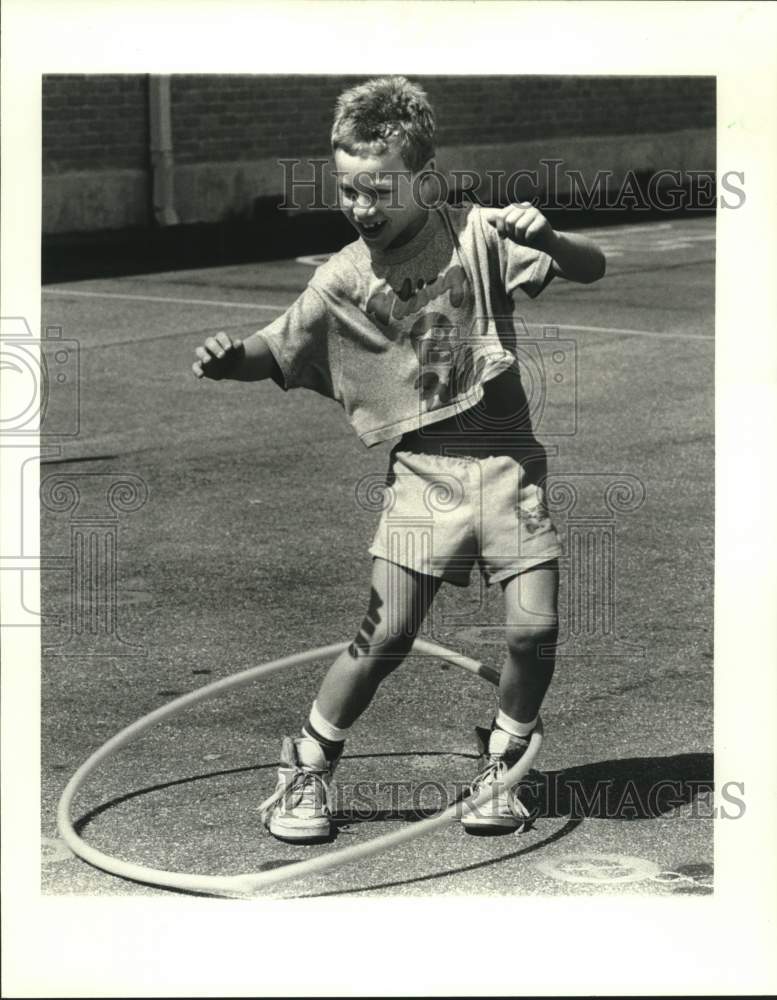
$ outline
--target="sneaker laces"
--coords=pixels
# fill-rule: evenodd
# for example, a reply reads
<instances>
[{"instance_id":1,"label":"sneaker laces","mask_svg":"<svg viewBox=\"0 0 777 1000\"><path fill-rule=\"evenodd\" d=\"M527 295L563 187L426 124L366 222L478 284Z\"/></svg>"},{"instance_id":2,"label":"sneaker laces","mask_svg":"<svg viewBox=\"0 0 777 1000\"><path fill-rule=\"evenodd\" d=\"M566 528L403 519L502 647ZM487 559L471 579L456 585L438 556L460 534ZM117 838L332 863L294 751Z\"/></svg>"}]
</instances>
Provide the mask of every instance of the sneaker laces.
<instances>
[{"instance_id":1,"label":"sneaker laces","mask_svg":"<svg viewBox=\"0 0 777 1000\"><path fill-rule=\"evenodd\" d=\"M510 769L501 755L490 755L488 764L475 778L470 787L471 797L477 796L486 785L491 785L499 782L499 778ZM508 807L517 820L526 820L531 818L531 812L519 798L518 793L520 783L509 788L502 787L499 791L494 793L491 800L487 799L480 806L484 806L498 796L501 791L505 793Z\"/></svg>"},{"instance_id":2,"label":"sneaker laces","mask_svg":"<svg viewBox=\"0 0 777 1000\"><path fill-rule=\"evenodd\" d=\"M327 813L331 812L329 784L327 780L330 772L321 772L309 770L297 765L290 765L288 769L294 772L288 779L284 774L284 780L269 797L257 806L261 822L267 827L274 807L282 798L289 809L302 805L315 808L318 793L320 794Z\"/></svg>"}]
</instances>

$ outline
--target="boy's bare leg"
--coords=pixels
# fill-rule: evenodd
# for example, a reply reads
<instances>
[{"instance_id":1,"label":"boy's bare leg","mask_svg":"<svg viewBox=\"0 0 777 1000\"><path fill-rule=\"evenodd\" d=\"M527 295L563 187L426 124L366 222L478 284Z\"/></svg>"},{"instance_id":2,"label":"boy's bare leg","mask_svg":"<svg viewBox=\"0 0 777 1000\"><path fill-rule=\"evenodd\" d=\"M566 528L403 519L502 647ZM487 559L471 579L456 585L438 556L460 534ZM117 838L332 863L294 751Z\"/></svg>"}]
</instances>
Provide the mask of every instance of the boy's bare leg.
<instances>
[{"instance_id":1,"label":"boy's bare leg","mask_svg":"<svg viewBox=\"0 0 777 1000\"><path fill-rule=\"evenodd\" d=\"M368 706L381 681L400 664L409 651L440 584L439 579L407 569L376 557L373 563L370 599L366 615L354 641L333 663L323 681L316 698L317 710L334 726L345 729L351 726Z\"/></svg>"},{"instance_id":2,"label":"boy's bare leg","mask_svg":"<svg viewBox=\"0 0 777 1000\"><path fill-rule=\"evenodd\" d=\"M499 687L499 707L506 715L520 723L530 723L536 718L553 675L555 660L555 646L558 635L558 565L555 560L536 567L509 579L503 583L506 606L506 635L508 652Z\"/></svg>"},{"instance_id":3,"label":"boy's bare leg","mask_svg":"<svg viewBox=\"0 0 777 1000\"><path fill-rule=\"evenodd\" d=\"M553 560L502 582L506 605L506 634L508 653L501 677L499 691L499 711L489 732L478 730L485 763L472 786L473 794L479 794L487 787L492 787L492 798L461 818L466 832L476 834L521 831L531 825L538 810L533 791L525 786L506 788L501 783L504 773L523 756L553 674L555 647L558 633L557 616L558 564Z\"/></svg>"},{"instance_id":4,"label":"boy's bare leg","mask_svg":"<svg viewBox=\"0 0 777 1000\"><path fill-rule=\"evenodd\" d=\"M329 787L350 726L368 706L379 684L407 655L430 604L439 587L439 581L377 558L373 562L372 586L368 610L358 634L349 648L335 660L325 676L300 739L284 739L276 789L259 807L263 822L271 834L279 839L296 843L322 841L333 835L333 821L329 803Z\"/></svg>"}]
</instances>

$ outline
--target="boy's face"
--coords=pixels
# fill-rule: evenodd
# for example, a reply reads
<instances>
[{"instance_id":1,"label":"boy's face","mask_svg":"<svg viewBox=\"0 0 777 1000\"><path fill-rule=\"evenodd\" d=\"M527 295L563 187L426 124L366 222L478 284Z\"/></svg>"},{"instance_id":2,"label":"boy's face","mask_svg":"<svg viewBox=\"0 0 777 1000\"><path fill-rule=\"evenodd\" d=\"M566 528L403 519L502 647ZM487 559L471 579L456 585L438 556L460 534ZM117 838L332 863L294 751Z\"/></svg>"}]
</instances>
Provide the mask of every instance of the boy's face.
<instances>
[{"instance_id":1,"label":"boy's face","mask_svg":"<svg viewBox=\"0 0 777 1000\"><path fill-rule=\"evenodd\" d=\"M368 246L383 250L396 248L408 242L421 229L426 218L427 210L423 203L423 184L407 168L398 149L392 146L382 154L351 154L339 148L334 154L340 208Z\"/></svg>"}]
</instances>

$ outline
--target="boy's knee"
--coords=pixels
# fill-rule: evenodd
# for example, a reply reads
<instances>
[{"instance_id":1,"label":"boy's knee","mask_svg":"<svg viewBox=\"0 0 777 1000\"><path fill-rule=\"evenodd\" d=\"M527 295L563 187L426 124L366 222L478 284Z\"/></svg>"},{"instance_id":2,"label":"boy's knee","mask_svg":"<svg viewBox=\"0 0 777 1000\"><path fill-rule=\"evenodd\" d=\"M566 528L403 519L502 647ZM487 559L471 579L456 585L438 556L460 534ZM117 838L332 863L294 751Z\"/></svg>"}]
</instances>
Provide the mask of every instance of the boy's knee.
<instances>
[{"instance_id":1,"label":"boy's knee","mask_svg":"<svg viewBox=\"0 0 777 1000\"><path fill-rule=\"evenodd\" d=\"M394 669L410 651L414 638L398 631L393 631L383 626L379 626L369 631L362 628L349 647L349 652L354 659L374 661L375 668L381 672L387 673Z\"/></svg>"},{"instance_id":2,"label":"boy's knee","mask_svg":"<svg viewBox=\"0 0 777 1000\"><path fill-rule=\"evenodd\" d=\"M558 626L555 620L545 622L508 626L505 637L509 650L516 654L534 654L540 647L555 646L558 635Z\"/></svg>"}]
</instances>

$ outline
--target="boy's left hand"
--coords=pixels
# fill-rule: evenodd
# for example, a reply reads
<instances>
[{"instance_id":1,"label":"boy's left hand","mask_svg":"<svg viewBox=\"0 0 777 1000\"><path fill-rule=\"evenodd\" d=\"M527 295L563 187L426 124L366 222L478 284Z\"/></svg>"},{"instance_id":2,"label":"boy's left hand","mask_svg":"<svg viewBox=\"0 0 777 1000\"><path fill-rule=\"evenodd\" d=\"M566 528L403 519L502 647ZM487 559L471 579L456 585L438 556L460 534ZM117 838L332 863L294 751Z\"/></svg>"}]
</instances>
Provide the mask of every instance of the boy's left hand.
<instances>
[{"instance_id":1,"label":"boy's left hand","mask_svg":"<svg viewBox=\"0 0 777 1000\"><path fill-rule=\"evenodd\" d=\"M555 232L546 218L539 210L528 202L509 205L504 208L487 208L483 210L486 221L496 229L500 237L510 239L515 243L550 253L555 236Z\"/></svg>"}]
</instances>

